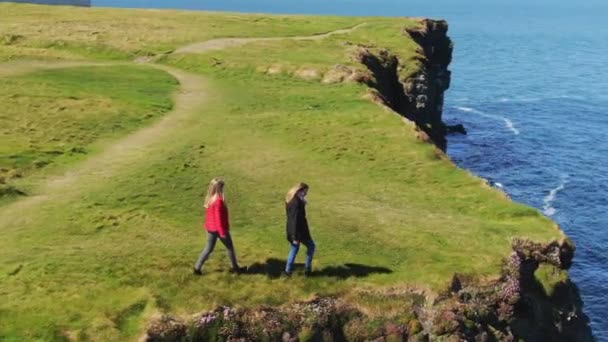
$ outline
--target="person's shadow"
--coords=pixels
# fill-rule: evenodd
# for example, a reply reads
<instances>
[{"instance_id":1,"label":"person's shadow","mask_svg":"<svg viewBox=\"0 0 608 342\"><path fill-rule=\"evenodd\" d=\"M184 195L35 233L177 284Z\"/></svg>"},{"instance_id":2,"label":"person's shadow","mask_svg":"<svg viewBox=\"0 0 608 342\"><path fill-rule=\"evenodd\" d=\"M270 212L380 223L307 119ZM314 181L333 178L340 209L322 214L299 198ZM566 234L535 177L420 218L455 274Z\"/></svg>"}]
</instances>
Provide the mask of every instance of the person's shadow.
<instances>
[{"instance_id":1,"label":"person's shadow","mask_svg":"<svg viewBox=\"0 0 608 342\"><path fill-rule=\"evenodd\" d=\"M355 263L347 263L337 266L328 266L318 270L313 270L311 277L334 277L340 279L345 279L353 277L359 278L368 276L372 274L387 274L392 273L392 270L384 267L363 265ZM285 268L285 260L281 260L274 258L268 258L265 263L254 263L248 267L247 274L258 274L265 275L271 279L278 278L282 275ZM305 268L302 263L296 263L294 266L294 271Z\"/></svg>"}]
</instances>

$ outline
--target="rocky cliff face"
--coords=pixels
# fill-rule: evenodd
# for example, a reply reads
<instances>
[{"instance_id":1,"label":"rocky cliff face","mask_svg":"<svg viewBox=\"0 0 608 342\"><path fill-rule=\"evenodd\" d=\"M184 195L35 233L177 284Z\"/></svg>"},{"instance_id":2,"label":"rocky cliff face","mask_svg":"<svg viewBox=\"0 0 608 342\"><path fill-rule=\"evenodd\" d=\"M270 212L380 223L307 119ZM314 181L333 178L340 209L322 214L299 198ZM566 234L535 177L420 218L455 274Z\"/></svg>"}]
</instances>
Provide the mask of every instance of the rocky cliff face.
<instances>
[{"instance_id":1,"label":"rocky cliff face","mask_svg":"<svg viewBox=\"0 0 608 342\"><path fill-rule=\"evenodd\" d=\"M143 339L149 341L352 341L484 341L530 341L581 342L593 340L587 318L581 311L582 304L576 288L568 279L564 269L569 267L573 253L573 247L566 241L543 245L524 240L514 240L513 253L505 260L501 278L483 283L462 275L455 275L451 285L442 293L436 294L410 288L396 288L365 290L354 295L372 301L394 301L392 312L380 312L371 316L346 300L328 297L276 307L238 308L222 307L181 320L166 316L159 318L152 323Z\"/></svg>"},{"instance_id":2,"label":"rocky cliff face","mask_svg":"<svg viewBox=\"0 0 608 342\"><path fill-rule=\"evenodd\" d=\"M417 29L404 30L404 34L408 35L420 46L417 61L420 65L419 70L413 74L400 74L401 65L412 61L402 61L387 50L373 51L363 47L359 51L356 58L368 68L373 75L372 79L367 80L368 85L377 91L378 96L382 102L396 112L414 122L422 133L422 137L431 141L442 150L446 151L447 143L446 138L447 128L442 119L444 92L449 88L451 75L448 67L452 59L453 43L447 35L448 26L446 21L428 20L423 20Z\"/></svg>"},{"instance_id":3,"label":"rocky cliff face","mask_svg":"<svg viewBox=\"0 0 608 342\"><path fill-rule=\"evenodd\" d=\"M513 252L504 262L502 275L498 280L482 284L473 282L465 285L466 277L455 275L450 289L450 293L436 303L425 316L430 340L439 340L448 337L454 340L479 341L593 341L587 318L582 311L582 303L577 288L568 278L566 270L570 267L574 250L569 241L556 242L541 244L517 238L512 244Z\"/></svg>"}]
</instances>

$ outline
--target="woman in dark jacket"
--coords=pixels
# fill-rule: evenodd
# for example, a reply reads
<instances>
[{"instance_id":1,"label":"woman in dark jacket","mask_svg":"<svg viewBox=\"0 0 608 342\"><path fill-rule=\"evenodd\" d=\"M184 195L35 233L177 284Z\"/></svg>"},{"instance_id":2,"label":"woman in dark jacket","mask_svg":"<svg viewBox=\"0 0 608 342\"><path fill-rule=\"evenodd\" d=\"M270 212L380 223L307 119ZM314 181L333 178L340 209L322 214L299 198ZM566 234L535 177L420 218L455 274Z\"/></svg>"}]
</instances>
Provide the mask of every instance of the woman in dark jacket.
<instances>
[{"instance_id":1,"label":"woman in dark jacket","mask_svg":"<svg viewBox=\"0 0 608 342\"><path fill-rule=\"evenodd\" d=\"M305 205L306 207L306 197L309 187L304 183L300 183L290 189L286 196L286 212L287 220L286 227L287 239L290 244L290 249L286 264L285 273L288 277L292 274L293 265L301 244L305 245L307 249L305 268L305 275L310 275L312 268L312 261L315 250L315 245L311 237L306 216Z\"/></svg>"}]
</instances>

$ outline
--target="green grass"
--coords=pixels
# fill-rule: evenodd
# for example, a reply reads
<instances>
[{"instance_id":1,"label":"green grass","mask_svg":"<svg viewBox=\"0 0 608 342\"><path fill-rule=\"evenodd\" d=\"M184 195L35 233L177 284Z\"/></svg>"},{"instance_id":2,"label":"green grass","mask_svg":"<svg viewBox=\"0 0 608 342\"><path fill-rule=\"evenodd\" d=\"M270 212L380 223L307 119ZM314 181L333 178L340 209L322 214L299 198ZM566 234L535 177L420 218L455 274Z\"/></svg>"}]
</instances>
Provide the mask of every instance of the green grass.
<instances>
[{"instance_id":1,"label":"green grass","mask_svg":"<svg viewBox=\"0 0 608 342\"><path fill-rule=\"evenodd\" d=\"M159 135L143 157L136 157L110 177L94 181L81 181L73 188L21 210L18 216L0 207L0 297L0 340L51 339L66 337L119 340L138 337L149 318L160 311L183 316L224 304L245 306L263 304L276 305L322 294L339 295L376 312L395 307L393 300L384 302L357 295L357 291L416 286L431 291L444 290L455 272L486 278L497 277L503 257L509 254L511 237L528 237L539 242L562 237L553 223L535 210L513 202L443 157L430 145L416 140L413 127L403 123L401 118L364 98L365 86L347 83L325 85L291 76L291 71L307 66L323 71L338 63L359 67L348 57L356 43L388 47L413 71L416 46L401 33L400 27L416 25L412 19L399 19L274 16L91 9L60 9L0 4L1 31L24 35L0 51L8 60L32 58L15 52L41 48L57 59L108 58L94 47L85 54L72 46L91 46L90 31L94 31L112 58L173 49L181 44L217 37L305 35L368 23L351 33L317 41L269 41L197 55L168 56L161 62L205 77L209 83L206 103L170 136ZM170 75L144 66L111 66L42 71L0 80L2 94L21 94L10 102L9 134L2 135L2 153L29 156L13 166L28 169L41 151L80 146L90 152L81 159L95 158L115 139L163 114L170 106L168 94L176 87ZM289 248L285 240L283 195L298 180L311 184L308 213L318 250L314 266L322 275L308 279L298 276L288 280L260 274L231 276L222 246L218 246L200 278L190 276L190 269L204 244L201 201L208 180L218 175L225 178L234 241L241 264L279 268ZM54 111L29 112L31 104L60 103L74 96L90 105L69 107L69 115ZM27 146L36 135L18 129L26 118L34 128L49 127L37 139L38 150L30 151ZM271 76L259 71L275 63L285 67L285 73ZM64 124L53 126L46 120L47 113ZM61 171L80 165L77 159L67 162ZM57 174L51 170L38 176L39 181ZM45 44L70 39L68 45ZM32 33L39 27L48 28L39 35ZM355 268L343 266L349 263L360 264ZM64 140L76 133L76 140ZM118 35L122 28L130 34Z\"/></svg>"},{"instance_id":2,"label":"green grass","mask_svg":"<svg viewBox=\"0 0 608 342\"><path fill-rule=\"evenodd\" d=\"M308 35L330 31L351 26L353 22L353 18L337 17L288 16L247 15L235 14L176 11L137 10L119 11L112 9L94 8L86 9L66 7L54 7L50 8L32 5L18 5L1 3L0 11L0 46L4 45L9 48L0 53L0 60L46 56L47 58L77 56L95 57L107 59L117 59L133 56L155 54L170 51L180 46L219 37L262 37Z\"/></svg>"},{"instance_id":3,"label":"green grass","mask_svg":"<svg viewBox=\"0 0 608 342\"><path fill-rule=\"evenodd\" d=\"M535 277L537 281L541 284L544 291L547 297L553 296L555 290L558 285L563 284L568 280L568 275L567 271L562 270L550 265L542 264L535 272Z\"/></svg>"},{"instance_id":4,"label":"green grass","mask_svg":"<svg viewBox=\"0 0 608 342\"><path fill-rule=\"evenodd\" d=\"M113 66L109 67L85 67L39 71L19 76L0 79L0 101L5 105L0 117L0 134L3 138L0 148L0 184L5 188L15 188L17 183L27 188L29 177L51 166L65 166L83 158L97 148L95 144L121 136L149 123L172 108L171 94L177 85L176 81L164 72L149 68L130 66ZM16 187L23 191L29 190Z\"/></svg>"},{"instance_id":5,"label":"green grass","mask_svg":"<svg viewBox=\"0 0 608 342\"><path fill-rule=\"evenodd\" d=\"M362 65L352 58L353 52L360 46L366 46L373 50L384 48L399 56L406 68L403 73L413 70L418 66L414 59L417 55L415 43L399 33L404 29L416 27L417 21L405 18L397 21L381 20L377 18L357 18L343 27L352 27L359 24L355 30L347 34L331 36L321 40L295 40L265 41L248 43L243 47L228 48L218 51L213 51L198 55L178 55L168 58L177 65L193 65L200 69L210 66L218 68L265 70L270 67L278 68L285 73L292 73L298 69L303 67L316 69L323 73L336 64L342 64L361 69ZM243 49L247 53L240 53Z\"/></svg>"}]
</instances>

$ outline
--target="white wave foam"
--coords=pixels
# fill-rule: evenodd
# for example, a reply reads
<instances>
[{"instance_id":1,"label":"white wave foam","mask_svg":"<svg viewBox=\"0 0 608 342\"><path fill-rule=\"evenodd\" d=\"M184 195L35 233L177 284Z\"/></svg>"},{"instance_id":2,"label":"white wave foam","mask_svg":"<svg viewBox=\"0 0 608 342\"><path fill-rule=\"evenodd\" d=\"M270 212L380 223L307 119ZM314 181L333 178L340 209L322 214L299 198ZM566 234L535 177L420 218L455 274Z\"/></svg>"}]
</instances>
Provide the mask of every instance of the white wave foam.
<instances>
[{"instance_id":1,"label":"white wave foam","mask_svg":"<svg viewBox=\"0 0 608 342\"><path fill-rule=\"evenodd\" d=\"M515 98L502 98L497 102L536 102L544 100L543 98L525 97L517 97Z\"/></svg>"},{"instance_id":2,"label":"white wave foam","mask_svg":"<svg viewBox=\"0 0 608 342\"><path fill-rule=\"evenodd\" d=\"M457 107L453 107L461 111L468 112L473 112L474 110L473 108L467 107L455 106Z\"/></svg>"},{"instance_id":3,"label":"white wave foam","mask_svg":"<svg viewBox=\"0 0 608 342\"><path fill-rule=\"evenodd\" d=\"M503 97L498 99L497 102L501 103L514 102L527 103L532 102L536 102L552 100L566 99L579 100L585 100L585 97L577 95L554 95L556 96L540 97L512 97L514 98Z\"/></svg>"},{"instance_id":4,"label":"white wave foam","mask_svg":"<svg viewBox=\"0 0 608 342\"><path fill-rule=\"evenodd\" d=\"M519 135L520 133L520 131L516 128L515 128L513 123L510 119L504 118L503 119L508 129L512 131L515 135Z\"/></svg>"},{"instance_id":5,"label":"white wave foam","mask_svg":"<svg viewBox=\"0 0 608 342\"><path fill-rule=\"evenodd\" d=\"M547 196L544 197L543 202L543 213L547 216L553 216L557 211L552 205L555 200L558 193L563 190L568 182L568 176L564 174L561 178L560 184L556 187L550 190Z\"/></svg>"},{"instance_id":6,"label":"white wave foam","mask_svg":"<svg viewBox=\"0 0 608 342\"><path fill-rule=\"evenodd\" d=\"M476 114L480 116L496 120L500 120L504 122L505 123L505 127L513 133L514 134L519 136L520 132L515 126L513 122L509 119L505 117L500 116L486 113L476 109L470 107L456 106L454 108L461 111Z\"/></svg>"}]
</instances>

